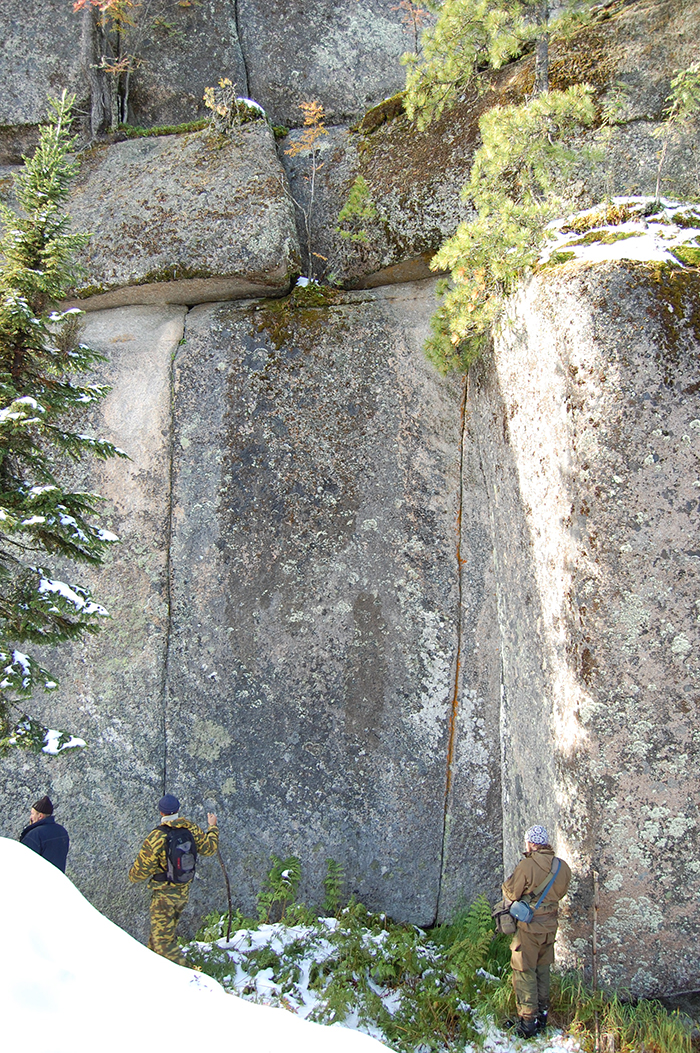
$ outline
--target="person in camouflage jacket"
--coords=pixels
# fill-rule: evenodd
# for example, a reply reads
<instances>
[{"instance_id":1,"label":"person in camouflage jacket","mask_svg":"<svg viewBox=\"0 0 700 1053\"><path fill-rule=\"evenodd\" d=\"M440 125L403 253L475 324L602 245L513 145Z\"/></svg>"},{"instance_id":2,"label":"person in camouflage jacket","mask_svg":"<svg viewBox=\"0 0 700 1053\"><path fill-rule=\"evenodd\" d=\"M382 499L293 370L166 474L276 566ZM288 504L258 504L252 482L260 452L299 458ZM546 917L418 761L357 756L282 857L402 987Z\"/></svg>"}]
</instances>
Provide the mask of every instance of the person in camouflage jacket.
<instances>
[{"instance_id":1,"label":"person in camouflage jacket","mask_svg":"<svg viewBox=\"0 0 700 1053\"><path fill-rule=\"evenodd\" d=\"M149 949L180 965L187 964L176 941L176 929L189 897L190 883L173 883L166 880L167 862L166 849L167 833L157 827L145 839L134 863L129 872L129 881L136 883L148 879L151 892ZM161 825L187 828L193 835L198 855L209 856L215 854L218 848L218 831L216 814L208 813L208 829L206 833L191 821L179 817L179 800L169 793L161 799L158 806L161 816Z\"/></svg>"},{"instance_id":2,"label":"person in camouflage jacket","mask_svg":"<svg viewBox=\"0 0 700 1053\"><path fill-rule=\"evenodd\" d=\"M557 875L541 906L536 910L530 923L518 921L516 932L511 941L511 967L518 1017L514 1023L517 1033L524 1037L531 1037L546 1028L549 1007L550 967L554 960L554 946L558 925L558 902L567 893L572 873L566 862L560 859ZM511 876L504 882L502 889L507 901L526 900L534 907L551 876L555 858L553 849L548 842L548 834L545 827L537 825L530 828L525 835L527 850Z\"/></svg>"}]
</instances>

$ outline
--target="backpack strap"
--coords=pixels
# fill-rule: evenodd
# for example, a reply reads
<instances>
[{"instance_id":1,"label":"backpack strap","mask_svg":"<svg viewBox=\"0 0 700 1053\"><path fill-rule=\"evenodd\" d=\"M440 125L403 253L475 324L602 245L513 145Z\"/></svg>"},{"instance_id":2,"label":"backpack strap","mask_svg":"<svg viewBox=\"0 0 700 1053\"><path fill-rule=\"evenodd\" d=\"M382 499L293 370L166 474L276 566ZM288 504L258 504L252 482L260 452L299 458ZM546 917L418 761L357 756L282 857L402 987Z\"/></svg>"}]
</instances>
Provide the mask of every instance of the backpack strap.
<instances>
[{"instance_id":1,"label":"backpack strap","mask_svg":"<svg viewBox=\"0 0 700 1053\"><path fill-rule=\"evenodd\" d=\"M175 828L165 824L163 824L156 827L153 832L156 830L160 831L165 835L164 840L164 847L166 854L166 870L157 873L152 876L151 880L158 883L163 883L167 882L167 863L168 841L168 832Z\"/></svg>"},{"instance_id":2,"label":"backpack strap","mask_svg":"<svg viewBox=\"0 0 700 1053\"><path fill-rule=\"evenodd\" d=\"M535 911L540 907L553 884L559 871L562 862L556 857L554 857L552 863L552 876L546 879L545 878L546 885L543 889L544 883L536 888L531 895L535 896L542 888L543 890L537 902L532 909Z\"/></svg>"}]
</instances>

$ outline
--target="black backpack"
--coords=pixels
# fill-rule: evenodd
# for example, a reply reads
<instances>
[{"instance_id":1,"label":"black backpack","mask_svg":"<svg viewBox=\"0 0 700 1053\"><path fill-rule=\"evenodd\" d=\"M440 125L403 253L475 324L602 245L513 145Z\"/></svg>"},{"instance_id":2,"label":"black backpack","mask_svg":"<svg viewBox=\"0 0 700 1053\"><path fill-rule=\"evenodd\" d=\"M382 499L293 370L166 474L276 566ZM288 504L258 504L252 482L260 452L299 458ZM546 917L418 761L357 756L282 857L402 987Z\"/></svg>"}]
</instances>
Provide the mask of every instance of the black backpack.
<instances>
[{"instance_id":1,"label":"black backpack","mask_svg":"<svg viewBox=\"0 0 700 1053\"><path fill-rule=\"evenodd\" d=\"M197 849L193 833L186 827L172 827L168 825L162 825L157 828L166 834L166 870L164 876L165 881L173 883L187 883L194 877L197 855Z\"/></svg>"}]
</instances>

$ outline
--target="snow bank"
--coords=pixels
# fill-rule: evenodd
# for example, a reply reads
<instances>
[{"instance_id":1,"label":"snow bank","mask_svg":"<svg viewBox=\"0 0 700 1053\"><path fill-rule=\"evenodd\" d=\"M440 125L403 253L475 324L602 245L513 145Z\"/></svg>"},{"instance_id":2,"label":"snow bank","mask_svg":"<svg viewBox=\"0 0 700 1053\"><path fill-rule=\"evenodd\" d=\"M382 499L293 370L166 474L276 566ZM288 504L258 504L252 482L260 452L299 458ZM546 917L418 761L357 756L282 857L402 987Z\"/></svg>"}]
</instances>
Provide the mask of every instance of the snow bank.
<instances>
[{"instance_id":1,"label":"snow bank","mask_svg":"<svg viewBox=\"0 0 700 1053\"><path fill-rule=\"evenodd\" d=\"M158 957L98 912L60 871L18 842L0 837L0 870L3 874L2 919L2 955L0 959L0 989L3 993L3 1035L5 1048L30 1053L119 1053L132 1049L159 1049L167 1044L173 1020L177 1018L177 1047L228 1050L244 1053L373 1053L387 1048L368 1036L342 1027L326 1027L301 1020L284 1010L249 1003L225 992L215 980Z\"/></svg>"}]
</instances>

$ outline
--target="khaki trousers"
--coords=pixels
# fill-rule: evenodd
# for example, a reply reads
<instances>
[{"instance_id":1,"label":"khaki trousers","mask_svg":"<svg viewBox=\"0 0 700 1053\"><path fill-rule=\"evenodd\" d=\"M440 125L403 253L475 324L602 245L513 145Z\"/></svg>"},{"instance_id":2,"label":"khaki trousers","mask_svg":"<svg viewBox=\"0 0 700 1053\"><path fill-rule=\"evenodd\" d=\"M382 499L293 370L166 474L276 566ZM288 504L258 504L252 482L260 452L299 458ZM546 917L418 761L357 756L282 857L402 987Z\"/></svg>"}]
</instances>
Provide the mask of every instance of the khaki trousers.
<instances>
[{"instance_id":1,"label":"khaki trousers","mask_svg":"<svg viewBox=\"0 0 700 1053\"><path fill-rule=\"evenodd\" d=\"M535 932L524 929L518 924L518 929L511 942L511 957L512 979L518 1015L526 1019L534 1019L538 1014L549 1008L550 980L550 967L554 960L554 945L556 932Z\"/></svg>"}]
</instances>

